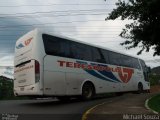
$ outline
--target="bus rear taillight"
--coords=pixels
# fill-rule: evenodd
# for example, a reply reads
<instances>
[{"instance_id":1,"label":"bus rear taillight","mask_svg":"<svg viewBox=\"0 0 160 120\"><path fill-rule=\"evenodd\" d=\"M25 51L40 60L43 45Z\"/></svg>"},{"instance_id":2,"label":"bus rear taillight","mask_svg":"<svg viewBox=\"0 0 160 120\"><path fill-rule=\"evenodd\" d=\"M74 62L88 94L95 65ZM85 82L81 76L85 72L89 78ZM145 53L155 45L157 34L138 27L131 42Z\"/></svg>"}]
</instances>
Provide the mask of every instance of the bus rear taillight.
<instances>
[{"instance_id":1,"label":"bus rear taillight","mask_svg":"<svg viewBox=\"0 0 160 120\"><path fill-rule=\"evenodd\" d=\"M35 60L35 83L39 82L40 78L40 66L39 62Z\"/></svg>"}]
</instances>

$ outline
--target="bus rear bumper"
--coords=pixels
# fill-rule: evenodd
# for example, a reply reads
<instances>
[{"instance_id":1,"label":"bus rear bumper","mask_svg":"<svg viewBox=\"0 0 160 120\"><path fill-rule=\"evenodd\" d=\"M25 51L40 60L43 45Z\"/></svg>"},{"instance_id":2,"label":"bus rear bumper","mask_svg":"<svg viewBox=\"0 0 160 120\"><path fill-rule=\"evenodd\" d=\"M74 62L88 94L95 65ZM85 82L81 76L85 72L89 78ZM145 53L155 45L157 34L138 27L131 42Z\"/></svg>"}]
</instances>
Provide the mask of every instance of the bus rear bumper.
<instances>
[{"instance_id":1,"label":"bus rear bumper","mask_svg":"<svg viewBox=\"0 0 160 120\"><path fill-rule=\"evenodd\" d=\"M35 95L39 95L37 96L42 95L43 95L43 90L39 88L39 85L37 84L34 85L22 86L21 86L14 88L14 95L17 96L26 96L30 95L28 96L32 95L30 96Z\"/></svg>"}]
</instances>

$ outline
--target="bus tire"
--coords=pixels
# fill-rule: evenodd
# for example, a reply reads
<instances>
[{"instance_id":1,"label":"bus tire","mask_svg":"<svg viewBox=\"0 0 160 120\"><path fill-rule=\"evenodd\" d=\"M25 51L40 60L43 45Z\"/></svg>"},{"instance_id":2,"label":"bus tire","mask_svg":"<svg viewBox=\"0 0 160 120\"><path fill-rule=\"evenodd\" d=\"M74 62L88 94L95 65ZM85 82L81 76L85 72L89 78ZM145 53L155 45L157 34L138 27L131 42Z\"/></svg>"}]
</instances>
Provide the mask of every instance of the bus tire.
<instances>
[{"instance_id":1,"label":"bus tire","mask_svg":"<svg viewBox=\"0 0 160 120\"><path fill-rule=\"evenodd\" d=\"M88 82L87 82L83 85L82 90L82 99L85 100L89 100L93 98L95 94L95 88L93 84L94 83Z\"/></svg>"},{"instance_id":2,"label":"bus tire","mask_svg":"<svg viewBox=\"0 0 160 120\"><path fill-rule=\"evenodd\" d=\"M140 83L138 85L138 94L145 92L143 90L143 85L144 84Z\"/></svg>"}]
</instances>

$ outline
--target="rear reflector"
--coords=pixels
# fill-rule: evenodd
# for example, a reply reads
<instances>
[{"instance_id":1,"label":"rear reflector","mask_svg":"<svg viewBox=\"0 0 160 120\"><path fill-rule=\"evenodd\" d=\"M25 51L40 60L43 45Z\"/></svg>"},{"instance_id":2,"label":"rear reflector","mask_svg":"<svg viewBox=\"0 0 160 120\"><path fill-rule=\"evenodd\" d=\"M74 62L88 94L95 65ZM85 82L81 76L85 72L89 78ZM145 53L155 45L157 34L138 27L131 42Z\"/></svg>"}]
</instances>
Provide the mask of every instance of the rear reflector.
<instances>
[{"instance_id":1,"label":"rear reflector","mask_svg":"<svg viewBox=\"0 0 160 120\"><path fill-rule=\"evenodd\" d=\"M40 78L40 66L39 62L35 60L35 83L39 82Z\"/></svg>"}]
</instances>

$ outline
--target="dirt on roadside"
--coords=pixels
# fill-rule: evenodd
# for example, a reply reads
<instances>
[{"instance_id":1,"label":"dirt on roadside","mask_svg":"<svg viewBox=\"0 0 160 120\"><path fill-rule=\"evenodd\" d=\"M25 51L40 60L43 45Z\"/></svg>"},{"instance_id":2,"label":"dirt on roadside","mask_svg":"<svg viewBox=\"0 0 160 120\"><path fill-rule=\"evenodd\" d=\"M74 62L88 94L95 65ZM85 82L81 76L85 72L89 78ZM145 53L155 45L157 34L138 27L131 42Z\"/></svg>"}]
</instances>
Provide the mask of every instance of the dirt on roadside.
<instances>
[{"instance_id":1,"label":"dirt on roadside","mask_svg":"<svg viewBox=\"0 0 160 120\"><path fill-rule=\"evenodd\" d=\"M134 118L138 120L140 119L143 120L144 118L143 114L144 115L151 115L155 114L151 111L145 108L145 103L146 99L150 98L150 97L155 95L159 93L160 93L160 85L150 86L150 93L140 94L126 94L116 98L116 97L112 99L112 101L101 104L95 107L94 109L90 110L89 114L86 115L84 120L122 120L127 119L129 120L134 119L133 116L139 118ZM137 114L138 116L135 115Z\"/></svg>"},{"instance_id":2,"label":"dirt on roadside","mask_svg":"<svg viewBox=\"0 0 160 120\"><path fill-rule=\"evenodd\" d=\"M153 85L155 86L151 86L150 91L150 93L158 93L159 92L160 94L160 85Z\"/></svg>"},{"instance_id":3,"label":"dirt on roadside","mask_svg":"<svg viewBox=\"0 0 160 120\"><path fill-rule=\"evenodd\" d=\"M146 99L150 98L150 97L155 95L158 93L154 93L136 94L131 94L130 93L117 97L113 98L112 101L101 104L97 106L89 112L86 116L84 120L126 120L143 120L145 119L143 115L151 115L155 114L151 111L145 108L145 103ZM136 118L131 118L135 115ZM147 120L152 120L150 119L149 119ZM155 90L155 87L154 88Z\"/></svg>"}]
</instances>

